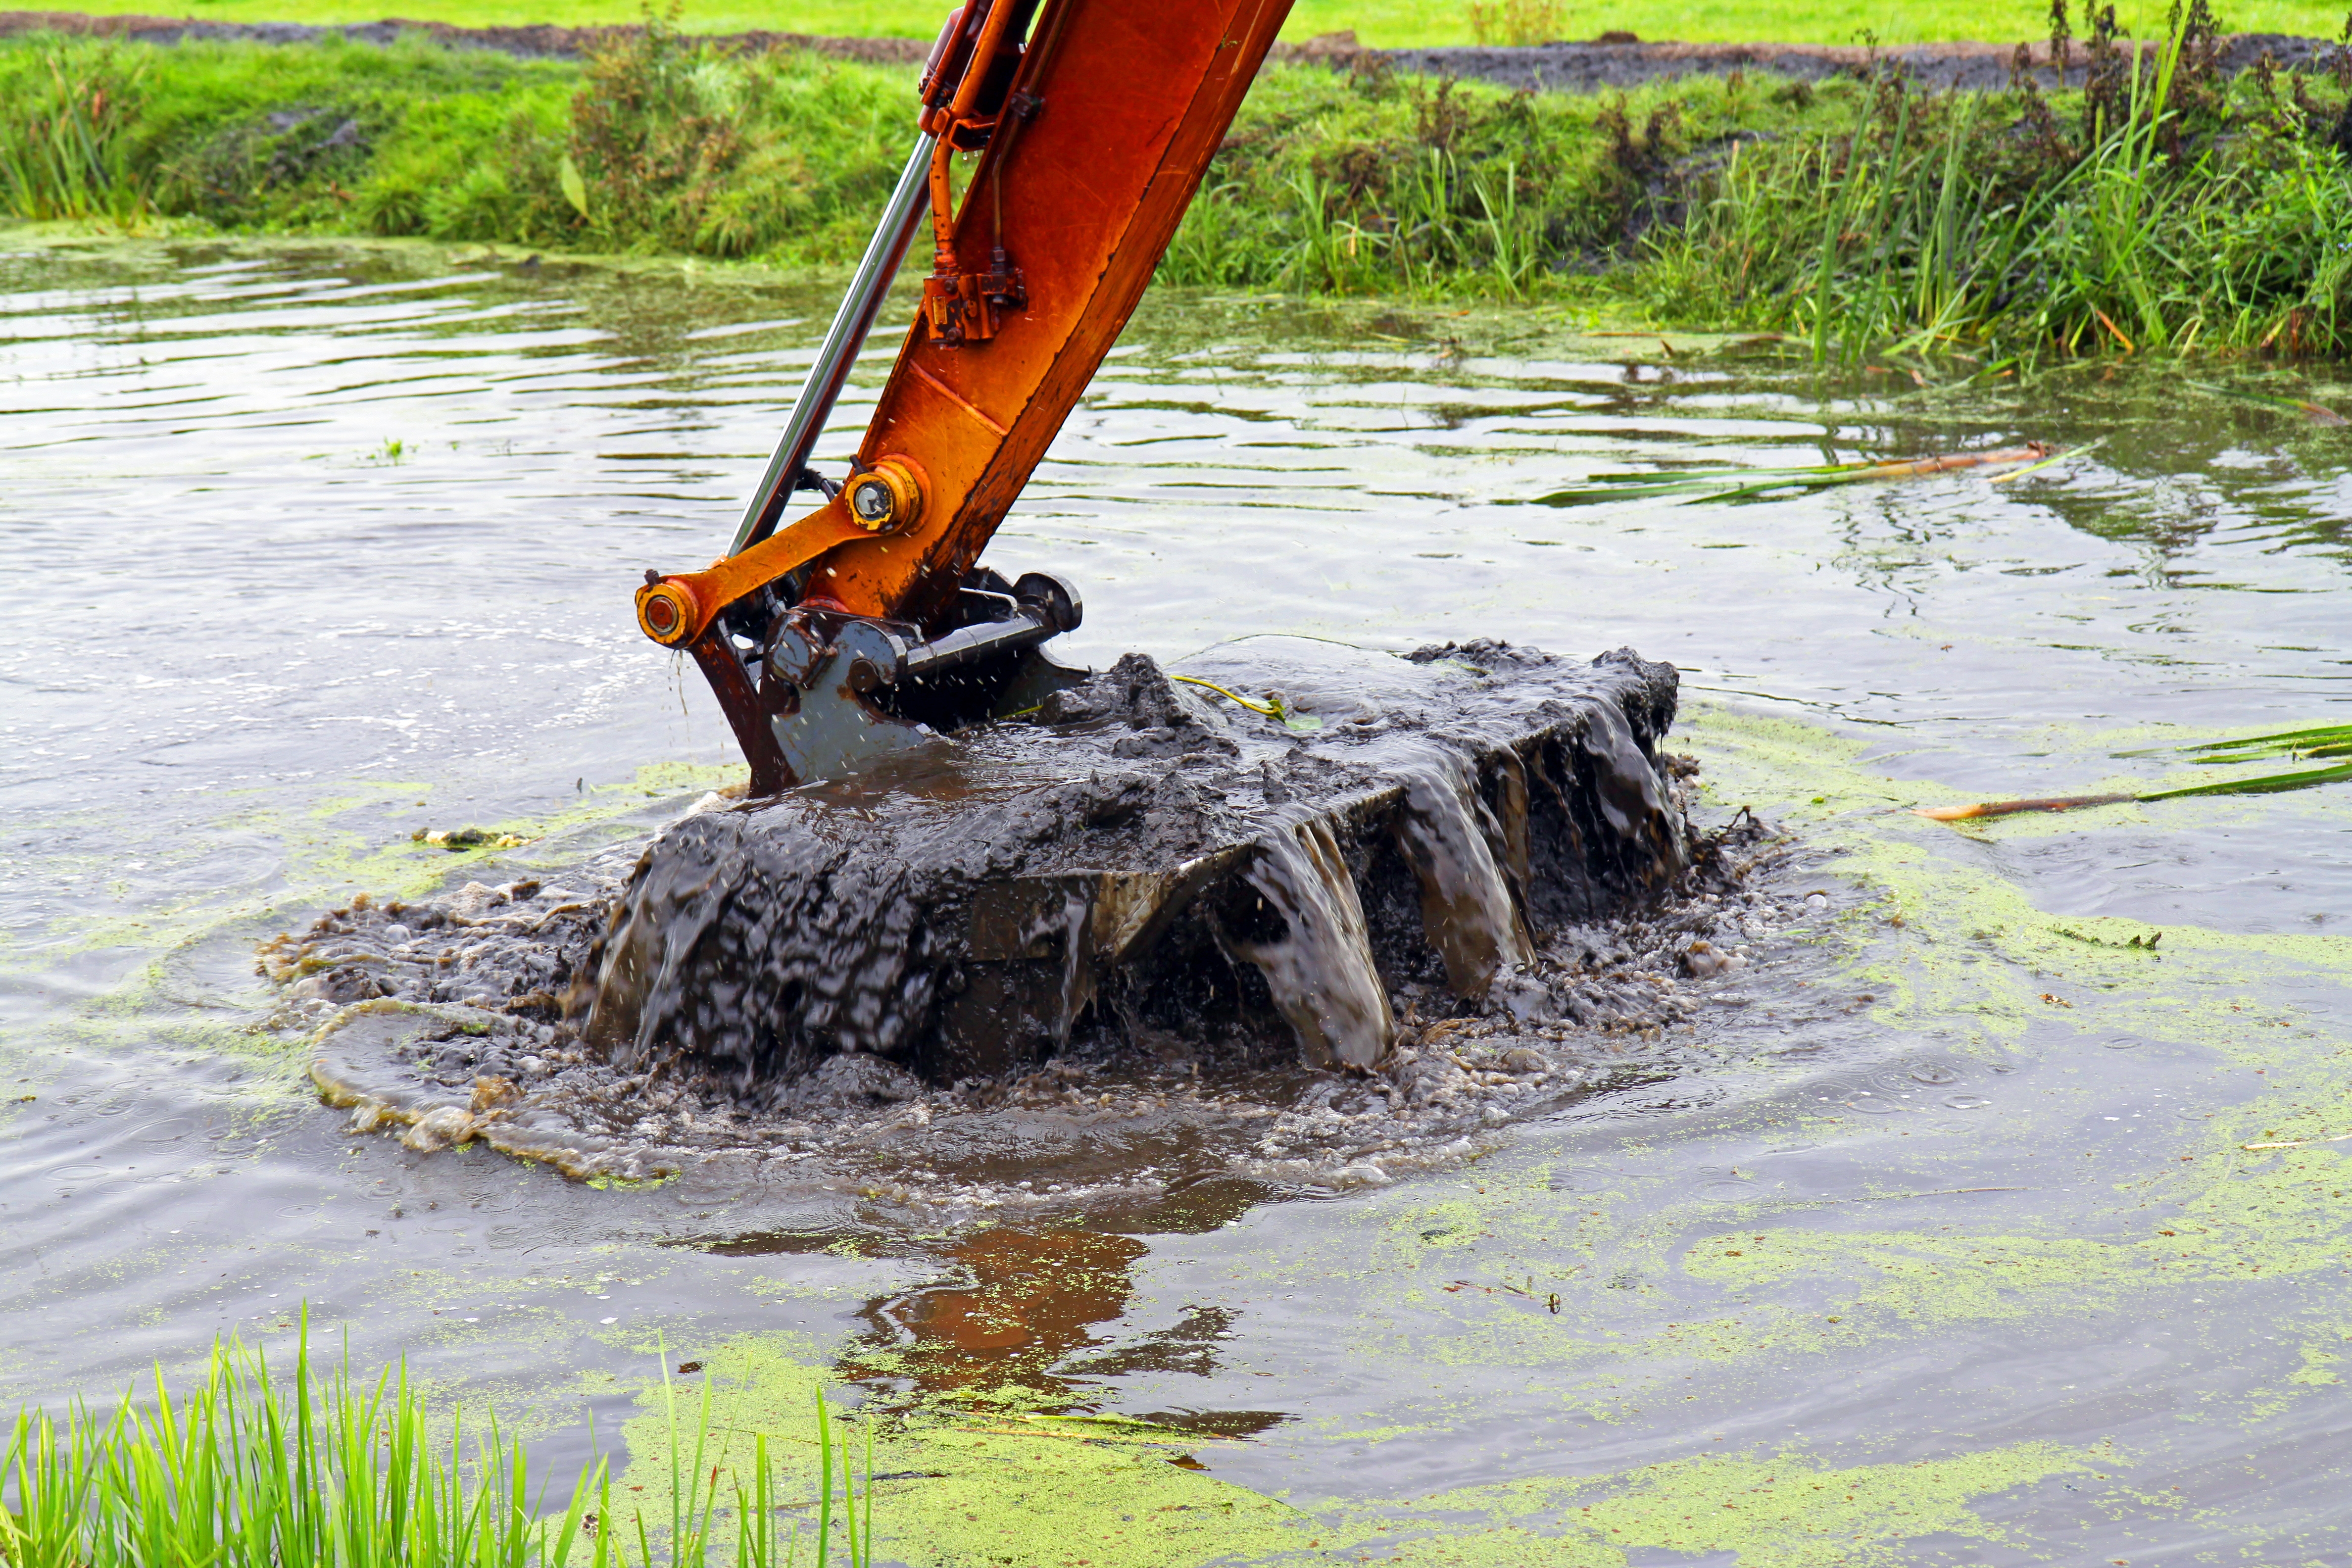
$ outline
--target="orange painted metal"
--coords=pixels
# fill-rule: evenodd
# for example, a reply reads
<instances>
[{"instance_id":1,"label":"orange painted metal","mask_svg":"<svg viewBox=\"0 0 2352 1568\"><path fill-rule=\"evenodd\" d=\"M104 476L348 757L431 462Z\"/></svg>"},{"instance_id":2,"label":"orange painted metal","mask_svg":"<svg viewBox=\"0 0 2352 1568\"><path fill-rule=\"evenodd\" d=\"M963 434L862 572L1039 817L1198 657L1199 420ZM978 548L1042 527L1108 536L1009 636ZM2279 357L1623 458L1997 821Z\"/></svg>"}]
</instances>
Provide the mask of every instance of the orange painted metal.
<instances>
[{"instance_id":1,"label":"orange painted metal","mask_svg":"<svg viewBox=\"0 0 2352 1568\"><path fill-rule=\"evenodd\" d=\"M1290 0L1049 0L941 253L971 261L1005 249L1026 282L1024 297L983 342L933 342L919 319L882 393L858 457L861 468L889 453L911 459L926 476L924 505L913 526L879 538L858 530L836 500L707 572L667 580L690 593L697 636L726 604L814 560L803 604L942 627L961 584L1131 314L1287 13Z\"/></svg>"},{"instance_id":2,"label":"orange painted metal","mask_svg":"<svg viewBox=\"0 0 2352 1568\"><path fill-rule=\"evenodd\" d=\"M685 646L699 638L724 607L807 563L833 546L851 539L870 540L875 536L856 522L845 500L838 498L734 556L722 558L700 573L669 574L636 591L639 628L654 641L670 647Z\"/></svg>"}]
</instances>

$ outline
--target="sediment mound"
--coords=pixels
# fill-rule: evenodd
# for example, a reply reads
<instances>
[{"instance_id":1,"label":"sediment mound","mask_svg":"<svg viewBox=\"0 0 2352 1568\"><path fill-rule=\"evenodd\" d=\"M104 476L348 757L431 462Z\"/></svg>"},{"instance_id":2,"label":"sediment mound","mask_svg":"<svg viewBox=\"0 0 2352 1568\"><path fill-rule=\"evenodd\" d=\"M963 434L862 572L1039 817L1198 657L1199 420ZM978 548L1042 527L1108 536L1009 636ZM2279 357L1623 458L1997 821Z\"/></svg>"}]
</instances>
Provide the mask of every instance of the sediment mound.
<instances>
[{"instance_id":1,"label":"sediment mound","mask_svg":"<svg viewBox=\"0 0 2352 1568\"><path fill-rule=\"evenodd\" d=\"M1028 721L991 725L862 775L757 802L709 801L650 842L623 879L612 860L551 885L475 886L428 905L355 905L266 952L297 1016L320 1024L317 1076L331 1100L426 1148L476 1137L579 1173L645 1174L714 1159L776 1166L823 1156L887 1165L908 1185L974 1194L1048 1165L1109 1182L1244 1167L1301 1182L1359 1182L1593 1086L1693 1009L1685 989L1740 967L1739 944L1778 923L1769 900L1742 890L1738 849L1763 836L1694 837L1661 742L1675 710L1676 672L1622 649L1585 664L1486 642L1394 658L1286 641L1281 653L1246 643L1167 671L1138 655L1051 700Z\"/></svg>"},{"instance_id":2,"label":"sediment mound","mask_svg":"<svg viewBox=\"0 0 2352 1568\"><path fill-rule=\"evenodd\" d=\"M1236 693L1276 680L1278 715L1260 714L1207 686L1176 682L1140 655L1046 702L1035 719L872 778L690 817L650 847L577 993L589 1040L625 1064L679 1052L751 1089L790 1084L835 1054L871 1054L940 1083L1024 1068L1067 1050L1172 1035L1191 1048L1257 1062L1297 1056L1316 1068L1375 1068L1394 1043L1391 994L1507 1003L1532 1022L1563 1005L1524 977L1534 931L1625 906L1685 867L1686 830L1653 752L1675 711L1675 671L1622 650L1582 666L1491 643L1370 665L1215 669L1201 677Z\"/></svg>"}]
</instances>

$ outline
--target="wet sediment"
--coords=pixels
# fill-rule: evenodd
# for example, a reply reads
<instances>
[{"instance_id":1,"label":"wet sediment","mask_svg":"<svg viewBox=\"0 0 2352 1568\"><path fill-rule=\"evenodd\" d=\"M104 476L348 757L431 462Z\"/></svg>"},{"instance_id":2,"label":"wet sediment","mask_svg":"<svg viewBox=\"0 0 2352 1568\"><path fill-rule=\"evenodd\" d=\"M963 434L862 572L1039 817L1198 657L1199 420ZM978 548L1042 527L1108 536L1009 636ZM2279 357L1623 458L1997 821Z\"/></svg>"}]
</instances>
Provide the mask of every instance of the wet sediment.
<instances>
[{"instance_id":1,"label":"wet sediment","mask_svg":"<svg viewBox=\"0 0 2352 1568\"><path fill-rule=\"evenodd\" d=\"M1740 885L1761 830L1695 836L1663 741L1675 712L1675 672L1622 650L1584 664L1485 642L1412 655L1191 660L1188 685L1134 655L1021 722L996 725L860 776L761 802L707 802L648 844L634 866L592 865L562 886L474 887L428 906L353 906L265 955L289 984L289 1015L318 1021L318 1079L331 1100L426 1148L473 1138L584 1174L641 1175L717 1160L819 1181L855 1163L866 1182L887 1170L906 1198L987 1205L1055 1188L1157 1186L1216 1172L1338 1185L1386 1180L1395 1165L1459 1157L1481 1132L1678 1048L1669 1031L1694 1005L1686 991L1745 963L1738 942L1778 923L1769 900ZM1278 691L1271 717L1229 698Z\"/></svg>"},{"instance_id":2,"label":"wet sediment","mask_svg":"<svg viewBox=\"0 0 2352 1568\"><path fill-rule=\"evenodd\" d=\"M1628 906L1688 864L1687 830L1654 751L1674 714L1675 672L1622 649L1584 666L1491 644L1412 655L1383 692L1289 670L1280 720L1250 710L1210 687L1177 683L1139 655L1045 704L1034 721L854 782L695 816L661 836L642 861L573 994L589 1041L625 1065L679 1053L752 1090L783 1090L834 1055L871 1054L939 1084L1022 1069L1066 1052L1097 1056L1153 1036L1228 1059L1359 1069L1378 1066L1394 1042L1389 995L1478 1005L1501 984L1531 1016L1556 1010L1524 986L1523 909L1546 926Z\"/></svg>"}]
</instances>

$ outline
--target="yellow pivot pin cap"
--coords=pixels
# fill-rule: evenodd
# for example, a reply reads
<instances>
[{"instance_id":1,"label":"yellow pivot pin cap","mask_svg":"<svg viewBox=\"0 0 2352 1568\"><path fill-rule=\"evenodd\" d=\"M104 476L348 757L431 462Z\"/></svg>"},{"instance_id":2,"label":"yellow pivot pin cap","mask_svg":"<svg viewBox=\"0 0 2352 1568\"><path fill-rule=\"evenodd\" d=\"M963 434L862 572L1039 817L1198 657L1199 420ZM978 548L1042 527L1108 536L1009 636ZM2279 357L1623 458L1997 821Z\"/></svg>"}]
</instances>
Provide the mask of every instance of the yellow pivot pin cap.
<instances>
[{"instance_id":1,"label":"yellow pivot pin cap","mask_svg":"<svg viewBox=\"0 0 2352 1568\"><path fill-rule=\"evenodd\" d=\"M856 524L874 534L888 531L911 524L921 511L922 491L910 464L900 458L886 458L849 480L843 496Z\"/></svg>"},{"instance_id":2,"label":"yellow pivot pin cap","mask_svg":"<svg viewBox=\"0 0 2352 1568\"><path fill-rule=\"evenodd\" d=\"M692 634L698 607L690 594L676 583L661 582L639 589L635 597L640 629L656 643L674 647L688 640Z\"/></svg>"}]
</instances>

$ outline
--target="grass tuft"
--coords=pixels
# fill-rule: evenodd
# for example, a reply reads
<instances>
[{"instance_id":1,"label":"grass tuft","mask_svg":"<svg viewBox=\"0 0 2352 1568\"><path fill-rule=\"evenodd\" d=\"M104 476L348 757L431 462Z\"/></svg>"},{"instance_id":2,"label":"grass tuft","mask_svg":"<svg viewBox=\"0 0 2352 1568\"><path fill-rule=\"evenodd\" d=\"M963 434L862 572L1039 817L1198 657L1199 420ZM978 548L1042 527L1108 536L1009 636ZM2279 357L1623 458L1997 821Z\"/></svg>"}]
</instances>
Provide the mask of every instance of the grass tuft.
<instances>
[{"instance_id":1,"label":"grass tuft","mask_svg":"<svg viewBox=\"0 0 2352 1568\"><path fill-rule=\"evenodd\" d=\"M311 1366L306 1311L290 1372L273 1373L261 1350L216 1345L196 1382L175 1395L158 1369L148 1401L131 1391L110 1415L76 1401L62 1416L20 1412L0 1454L0 1563L11 1568L570 1568L708 1564L730 1537L736 1568L789 1568L800 1561L797 1525L779 1539L775 1479L766 1433L753 1435L749 1456L731 1452L740 1436L713 1431L707 1379L688 1442L680 1439L678 1402L665 1364L663 1386L672 1434L667 1507L649 1523L641 1506L615 1510L610 1470L601 1457L582 1471L561 1510L548 1511L544 1479L534 1486L525 1451L489 1416L469 1440L462 1412L448 1418L445 1442L403 1363L363 1384L343 1363L325 1374ZM854 1474L847 1427L834 1424L819 1394L814 1429L824 1457L812 1565L832 1568L838 1539L849 1568L870 1568L874 1536L870 1425L861 1491ZM840 1512L834 1510L837 1430Z\"/></svg>"},{"instance_id":2,"label":"grass tuft","mask_svg":"<svg viewBox=\"0 0 2352 1568\"><path fill-rule=\"evenodd\" d=\"M0 174L11 209L27 218L136 220L148 205L143 182L131 159L125 131L139 98L146 60L105 44L87 49L45 51L34 69L14 73L7 97L12 106L5 135L0 135Z\"/></svg>"},{"instance_id":3,"label":"grass tuft","mask_svg":"<svg viewBox=\"0 0 2352 1568\"><path fill-rule=\"evenodd\" d=\"M1561 0L1471 0L1466 12L1473 38L1477 45L1528 46L1564 39L1568 32L1566 7Z\"/></svg>"}]
</instances>

